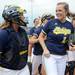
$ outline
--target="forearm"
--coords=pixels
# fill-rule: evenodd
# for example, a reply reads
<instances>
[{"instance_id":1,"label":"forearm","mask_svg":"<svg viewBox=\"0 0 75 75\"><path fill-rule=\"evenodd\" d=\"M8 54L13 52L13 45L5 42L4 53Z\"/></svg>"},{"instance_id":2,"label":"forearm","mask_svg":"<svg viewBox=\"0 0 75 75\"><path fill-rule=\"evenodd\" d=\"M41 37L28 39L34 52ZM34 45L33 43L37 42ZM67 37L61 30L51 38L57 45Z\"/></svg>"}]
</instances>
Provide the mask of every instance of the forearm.
<instances>
[{"instance_id":1,"label":"forearm","mask_svg":"<svg viewBox=\"0 0 75 75\"><path fill-rule=\"evenodd\" d=\"M29 43L28 50L28 56L31 56L32 54L32 47L34 47L30 44Z\"/></svg>"},{"instance_id":2,"label":"forearm","mask_svg":"<svg viewBox=\"0 0 75 75\"><path fill-rule=\"evenodd\" d=\"M44 38L40 36L39 37L39 41L43 49L43 50L47 50L47 48L45 42L45 38Z\"/></svg>"},{"instance_id":3,"label":"forearm","mask_svg":"<svg viewBox=\"0 0 75 75\"><path fill-rule=\"evenodd\" d=\"M73 47L69 46L69 50L71 51L75 51L75 46Z\"/></svg>"},{"instance_id":4,"label":"forearm","mask_svg":"<svg viewBox=\"0 0 75 75\"><path fill-rule=\"evenodd\" d=\"M28 62L31 62L32 52L33 44L30 44L29 42L28 51Z\"/></svg>"},{"instance_id":5,"label":"forearm","mask_svg":"<svg viewBox=\"0 0 75 75\"><path fill-rule=\"evenodd\" d=\"M38 38L36 39L32 39L32 41L31 41L33 44L38 42Z\"/></svg>"},{"instance_id":6,"label":"forearm","mask_svg":"<svg viewBox=\"0 0 75 75\"><path fill-rule=\"evenodd\" d=\"M29 41L31 44L37 43L39 41L37 37L35 36L34 36L30 38Z\"/></svg>"}]
</instances>

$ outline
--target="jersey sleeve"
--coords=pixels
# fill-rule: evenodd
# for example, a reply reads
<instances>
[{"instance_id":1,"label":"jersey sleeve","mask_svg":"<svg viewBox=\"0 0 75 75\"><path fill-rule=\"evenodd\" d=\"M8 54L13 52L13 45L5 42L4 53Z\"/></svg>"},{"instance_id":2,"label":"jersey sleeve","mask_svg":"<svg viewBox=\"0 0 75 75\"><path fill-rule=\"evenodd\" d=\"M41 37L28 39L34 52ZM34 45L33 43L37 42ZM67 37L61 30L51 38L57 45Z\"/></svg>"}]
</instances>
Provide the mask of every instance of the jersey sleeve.
<instances>
[{"instance_id":1,"label":"jersey sleeve","mask_svg":"<svg viewBox=\"0 0 75 75\"><path fill-rule=\"evenodd\" d=\"M29 32L29 36L32 36L34 32L34 28L35 27L31 28Z\"/></svg>"},{"instance_id":2,"label":"jersey sleeve","mask_svg":"<svg viewBox=\"0 0 75 75\"><path fill-rule=\"evenodd\" d=\"M33 34L34 36L38 37L40 33L41 32L43 27L41 26L37 28L36 29Z\"/></svg>"},{"instance_id":3,"label":"jersey sleeve","mask_svg":"<svg viewBox=\"0 0 75 75\"><path fill-rule=\"evenodd\" d=\"M42 29L42 33L47 34L48 34L48 33L50 29L51 24L52 26L51 21L50 21L48 22L44 25Z\"/></svg>"}]
</instances>

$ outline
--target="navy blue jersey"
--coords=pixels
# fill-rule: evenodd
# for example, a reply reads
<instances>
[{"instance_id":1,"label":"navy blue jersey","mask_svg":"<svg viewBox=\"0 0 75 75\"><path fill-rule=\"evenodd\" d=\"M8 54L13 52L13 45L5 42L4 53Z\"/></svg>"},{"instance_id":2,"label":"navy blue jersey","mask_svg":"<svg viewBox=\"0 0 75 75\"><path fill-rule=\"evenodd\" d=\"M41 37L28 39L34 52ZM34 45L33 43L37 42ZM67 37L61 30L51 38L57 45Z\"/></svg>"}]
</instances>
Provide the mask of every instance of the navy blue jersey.
<instances>
[{"instance_id":1,"label":"navy blue jersey","mask_svg":"<svg viewBox=\"0 0 75 75\"><path fill-rule=\"evenodd\" d=\"M31 36L33 36L34 31L36 28L37 27L32 27L30 30L28 35Z\"/></svg>"},{"instance_id":2,"label":"navy blue jersey","mask_svg":"<svg viewBox=\"0 0 75 75\"><path fill-rule=\"evenodd\" d=\"M0 53L2 53L4 49L3 49L6 44L7 46L8 36L7 31L0 29Z\"/></svg>"},{"instance_id":3,"label":"navy blue jersey","mask_svg":"<svg viewBox=\"0 0 75 75\"><path fill-rule=\"evenodd\" d=\"M51 54L52 52L52 54L65 55L66 53L66 49L68 49L68 45L67 42L68 44L69 35L74 31L73 28L72 24L66 20L64 23L60 22L58 19L54 19L54 20L48 22L43 28L42 32L47 35L47 40L45 42L47 47Z\"/></svg>"},{"instance_id":4,"label":"navy blue jersey","mask_svg":"<svg viewBox=\"0 0 75 75\"><path fill-rule=\"evenodd\" d=\"M43 50L39 42L38 42L34 44L34 52L33 50L34 55L42 55L43 51ZM37 39L42 29L42 26L39 26L39 27L35 29L33 35L37 37Z\"/></svg>"},{"instance_id":5,"label":"navy blue jersey","mask_svg":"<svg viewBox=\"0 0 75 75\"><path fill-rule=\"evenodd\" d=\"M0 29L0 66L4 67L5 68L17 70L22 69L24 66L25 68L26 63L27 63L28 49L28 42L29 44L28 40L27 35L24 29L20 28L19 27L19 32L15 32L12 28L8 28L4 29Z\"/></svg>"}]
</instances>

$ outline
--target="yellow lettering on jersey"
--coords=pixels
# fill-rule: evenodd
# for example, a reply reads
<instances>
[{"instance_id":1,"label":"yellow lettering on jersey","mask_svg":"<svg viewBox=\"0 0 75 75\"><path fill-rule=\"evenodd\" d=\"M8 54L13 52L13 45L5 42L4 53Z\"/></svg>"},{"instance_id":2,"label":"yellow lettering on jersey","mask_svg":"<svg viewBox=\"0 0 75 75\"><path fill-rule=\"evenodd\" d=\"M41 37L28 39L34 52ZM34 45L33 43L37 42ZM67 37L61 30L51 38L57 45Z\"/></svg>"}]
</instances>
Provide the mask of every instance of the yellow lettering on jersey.
<instances>
[{"instance_id":1,"label":"yellow lettering on jersey","mask_svg":"<svg viewBox=\"0 0 75 75\"><path fill-rule=\"evenodd\" d=\"M59 35L57 34L62 34L66 35L71 33L71 30L63 27L64 28L56 27L53 31L53 33Z\"/></svg>"}]
</instances>

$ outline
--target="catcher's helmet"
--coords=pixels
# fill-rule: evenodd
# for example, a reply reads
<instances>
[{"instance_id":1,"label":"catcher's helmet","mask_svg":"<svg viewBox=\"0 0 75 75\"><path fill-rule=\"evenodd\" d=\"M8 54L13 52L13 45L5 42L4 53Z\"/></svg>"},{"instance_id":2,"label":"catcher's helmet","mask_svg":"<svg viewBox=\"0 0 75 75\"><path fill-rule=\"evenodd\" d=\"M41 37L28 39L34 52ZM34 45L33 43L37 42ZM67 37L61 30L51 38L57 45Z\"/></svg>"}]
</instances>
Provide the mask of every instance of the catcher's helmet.
<instances>
[{"instance_id":1,"label":"catcher's helmet","mask_svg":"<svg viewBox=\"0 0 75 75\"><path fill-rule=\"evenodd\" d=\"M9 6L5 7L5 9L3 11L2 15L5 20L10 22L11 21L18 19L19 19L20 15L23 14L24 11L27 11L20 8L21 7L15 6Z\"/></svg>"}]
</instances>

